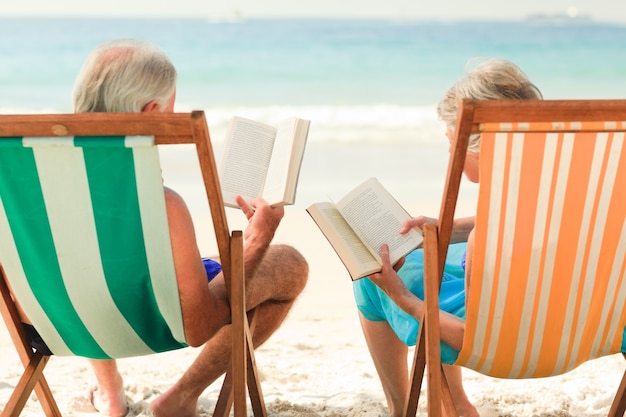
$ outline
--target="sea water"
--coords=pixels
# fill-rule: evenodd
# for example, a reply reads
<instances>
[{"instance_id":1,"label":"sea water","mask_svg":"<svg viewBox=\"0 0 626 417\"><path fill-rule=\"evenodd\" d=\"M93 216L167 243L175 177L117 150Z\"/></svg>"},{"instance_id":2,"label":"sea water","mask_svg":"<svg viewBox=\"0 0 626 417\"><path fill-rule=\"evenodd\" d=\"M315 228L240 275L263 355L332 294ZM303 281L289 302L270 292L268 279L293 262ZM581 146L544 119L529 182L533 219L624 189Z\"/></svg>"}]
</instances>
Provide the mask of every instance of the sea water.
<instances>
[{"instance_id":1,"label":"sea water","mask_svg":"<svg viewBox=\"0 0 626 417\"><path fill-rule=\"evenodd\" d=\"M547 98L626 98L626 27L586 21L447 22L390 20L253 20L213 21L206 19L4 19L0 19L0 113L72 112L73 81L91 48L112 38L139 38L158 44L171 58L179 74L176 110L205 109L218 155L228 120L235 114L270 123L292 116L311 119L311 128L300 180L297 205L305 206L315 201L339 197L370 176L377 176L402 202L439 199L447 158L446 130L435 114L436 104L448 87L462 76L468 60L479 57L500 57L510 59L521 67Z\"/></svg>"}]
</instances>

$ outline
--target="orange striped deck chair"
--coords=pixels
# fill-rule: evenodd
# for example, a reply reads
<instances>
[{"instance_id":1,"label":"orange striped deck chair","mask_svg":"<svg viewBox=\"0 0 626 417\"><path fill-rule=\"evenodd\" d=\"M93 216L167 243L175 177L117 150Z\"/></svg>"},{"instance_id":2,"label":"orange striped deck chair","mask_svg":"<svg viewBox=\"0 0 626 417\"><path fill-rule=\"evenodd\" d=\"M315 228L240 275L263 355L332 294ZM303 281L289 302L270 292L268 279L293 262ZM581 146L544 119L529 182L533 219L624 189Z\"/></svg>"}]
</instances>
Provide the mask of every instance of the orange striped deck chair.
<instances>
[{"instance_id":1,"label":"orange striped deck chair","mask_svg":"<svg viewBox=\"0 0 626 417\"><path fill-rule=\"evenodd\" d=\"M95 113L52 115L0 115L0 311L25 370L7 404L2 405L2 417L19 416L33 388L47 417L62 415L42 371L51 357L32 349L18 314L18 306L22 308L56 358L63 356L81 356L96 359L122 358L157 353L187 346L168 226L159 153L159 147L187 144L195 149L201 172L220 257L231 298L233 339L231 369L227 374L215 410L215 416L228 416L232 407L236 417L247 416L247 386L255 416L266 416L252 349L249 323L246 315L242 231L229 231L206 119L203 112L186 113Z\"/></svg>"},{"instance_id":2,"label":"orange striped deck chair","mask_svg":"<svg viewBox=\"0 0 626 417\"><path fill-rule=\"evenodd\" d=\"M590 360L626 351L626 100L590 100L498 102L464 100L460 108L439 222L425 230L426 309L423 332L419 335L414 359L411 389L404 415L415 415L425 364L428 370L428 415L440 416L443 408L451 415L456 415L441 366L439 351L438 289L448 245L469 134L481 134L479 186L475 228L475 249L466 306L466 327L463 345L455 364L498 378L536 378L563 374ZM609 411L609 416L623 416L626 408L626 372Z\"/></svg>"}]
</instances>

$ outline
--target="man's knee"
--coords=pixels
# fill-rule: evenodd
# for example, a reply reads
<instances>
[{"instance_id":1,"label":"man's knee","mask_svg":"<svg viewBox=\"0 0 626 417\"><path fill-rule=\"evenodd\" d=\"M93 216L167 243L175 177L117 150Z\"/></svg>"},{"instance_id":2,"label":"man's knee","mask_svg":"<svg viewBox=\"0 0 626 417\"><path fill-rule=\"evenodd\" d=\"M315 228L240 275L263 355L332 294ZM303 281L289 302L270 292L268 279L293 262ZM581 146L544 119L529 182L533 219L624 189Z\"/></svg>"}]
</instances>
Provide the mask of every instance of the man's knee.
<instances>
[{"instance_id":1,"label":"man's knee","mask_svg":"<svg viewBox=\"0 0 626 417\"><path fill-rule=\"evenodd\" d=\"M299 292L303 290L307 282L309 271L308 263L302 254L298 250L291 246L283 244L270 245L264 260L265 267L273 269L273 275L277 277L281 277L289 282L290 286Z\"/></svg>"}]
</instances>

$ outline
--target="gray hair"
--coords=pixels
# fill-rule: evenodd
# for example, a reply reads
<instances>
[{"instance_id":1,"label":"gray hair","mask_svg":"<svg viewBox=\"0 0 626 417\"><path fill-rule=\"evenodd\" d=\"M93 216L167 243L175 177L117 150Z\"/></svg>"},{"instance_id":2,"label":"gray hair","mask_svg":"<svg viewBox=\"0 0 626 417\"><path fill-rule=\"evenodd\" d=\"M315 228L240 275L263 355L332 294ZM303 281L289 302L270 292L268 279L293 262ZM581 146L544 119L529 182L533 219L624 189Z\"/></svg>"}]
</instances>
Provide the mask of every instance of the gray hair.
<instances>
[{"instance_id":1,"label":"gray hair","mask_svg":"<svg viewBox=\"0 0 626 417\"><path fill-rule=\"evenodd\" d=\"M74 87L74 109L75 113L90 112L140 112L147 103L155 101L164 109L175 90L177 75L175 68L165 53L153 45L142 41L129 39L121 39L108 42L99 46L91 52L76 80Z\"/></svg>"},{"instance_id":2,"label":"gray hair","mask_svg":"<svg viewBox=\"0 0 626 417\"><path fill-rule=\"evenodd\" d=\"M510 61L503 59L487 59L479 62L471 69L471 64L477 60L469 60L465 76L456 82L446 93L444 97L437 106L437 113L440 119L446 123L448 129L454 131L456 124L457 113L460 99L469 98L477 100L520 100L543 99L542 95L539 89L532 83L521 69ZM473 152L479 152L479 134L471 135L468 151Z\"/></svg>"}]
</instances>

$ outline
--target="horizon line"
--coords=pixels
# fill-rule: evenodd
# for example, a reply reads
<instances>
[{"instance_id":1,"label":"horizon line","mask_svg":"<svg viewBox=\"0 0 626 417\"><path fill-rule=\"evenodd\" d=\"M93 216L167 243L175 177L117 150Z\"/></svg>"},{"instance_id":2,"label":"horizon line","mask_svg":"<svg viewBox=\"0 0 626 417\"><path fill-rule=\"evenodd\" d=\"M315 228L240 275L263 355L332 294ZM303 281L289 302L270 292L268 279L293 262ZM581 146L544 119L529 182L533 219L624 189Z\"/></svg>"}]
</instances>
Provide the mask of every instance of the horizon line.
<instances>
[{"instance_id":1,"label":"horizon line","mask_svg":"<svg viewBox=\"0 0 626 417\"><path fill-rule=\"evenodd\" d=\"M248 21L273 20L318 20L339 21L343 20L362 21L418 22L439 23L490 22L551 23L568 25L575 24L607 24L624 25L626 22L597 19L587 15L573 17L557 14L531 14L517 18L509 17L466 17L454 18L407 16L360 16L322 15L316 16L294 15L277 15L273 16L267 15L251 15L245 16L239 13L218 15L211 16L183 15L174 16L129 14L125 15L110 14L106 15L98 14L32 14L10 13L4 14L0 12L0 19L96 19L101 20L108 19L131 20L135 19L148 20L202 20L212 23L236 23Z\"/></svg>"}]
</instances>

